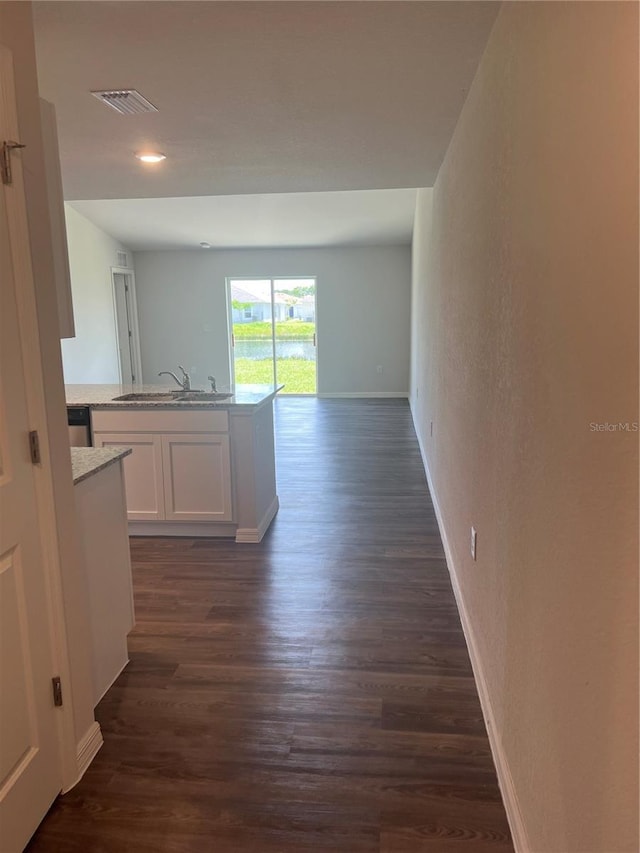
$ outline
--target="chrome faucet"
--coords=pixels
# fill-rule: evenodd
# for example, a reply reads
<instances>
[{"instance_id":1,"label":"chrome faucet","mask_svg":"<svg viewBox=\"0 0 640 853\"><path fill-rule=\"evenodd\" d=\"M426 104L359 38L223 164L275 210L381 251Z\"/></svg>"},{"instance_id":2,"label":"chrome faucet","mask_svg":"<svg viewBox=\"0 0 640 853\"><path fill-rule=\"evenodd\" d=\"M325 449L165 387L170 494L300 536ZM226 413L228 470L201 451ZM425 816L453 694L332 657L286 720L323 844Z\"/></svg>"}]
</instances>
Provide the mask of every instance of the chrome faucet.
<instances>
[{"instance_id":1,"label":"chrome faucet","mask_svg":"<svg viewBox=\"0 0 640 853\"><path fill-rule=\"evenodd\" d=\"M177 383L182 389L183 391L187 391L191 390L191 382L189 374L185 370L180 364L178 367L182 372L183 378L181 381L172 371L163 371L159 372L158 376L167 375L172 376Z\"/></svg>"},{"instance_id":2,"label":"chrome faucet","mask_svg":"<svg viewBox=\"0 0 640 853\"><path fill-rule=\"evenodd\" d=\"M206 378L210 381L211 385L211 392L213 393L217 393L216 381L215 377L214 377L210 375Z\"/></svg>"}]
</instances>

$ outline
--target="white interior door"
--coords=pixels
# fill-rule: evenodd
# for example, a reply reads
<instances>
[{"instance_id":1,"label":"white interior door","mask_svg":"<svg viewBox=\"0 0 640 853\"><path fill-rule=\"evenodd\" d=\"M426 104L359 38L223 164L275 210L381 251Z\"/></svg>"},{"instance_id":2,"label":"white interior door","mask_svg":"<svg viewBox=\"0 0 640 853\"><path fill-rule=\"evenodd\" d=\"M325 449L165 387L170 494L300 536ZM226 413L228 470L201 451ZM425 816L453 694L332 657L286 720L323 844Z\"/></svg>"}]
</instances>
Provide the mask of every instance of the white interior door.
<instances>
[{"instance_id":1,"label":"white interior door","mask_svg":"<svg viewBox=\"0 0 640 853\"><path fill-rule=\"evenodd\" d=\"M12 257L19 229L9 212L16 208L15 194L23 193L20 171L14 170L13 185L0 184L0 712L0 850L13 853L22 850L61 787L61 771L55 710L52 692L53 661L51 656L52 636L48 610L47 587L40 540L34 474L29 451L29 428L22 349L27 344L21 338L16 296L16 287L31 287L31 282L15 281ZM9 51L0 46L0 143L16 136L9 117L14 115L13 91ZM19 239L28 239L25 232Z\"/></svg>"},{"instance_id":2,"label":"white interior door","mask_svg":"<svg viewBox=\"0 0 640 853\"><path fill-rule=\"evenodd\" d=\"M113 271L113 282L120 369L121 382L125 384L140 382L138 375L139 371L137 352L138 345L137 322L134 300L132 274Z\"/></svg>"}]
</instances>

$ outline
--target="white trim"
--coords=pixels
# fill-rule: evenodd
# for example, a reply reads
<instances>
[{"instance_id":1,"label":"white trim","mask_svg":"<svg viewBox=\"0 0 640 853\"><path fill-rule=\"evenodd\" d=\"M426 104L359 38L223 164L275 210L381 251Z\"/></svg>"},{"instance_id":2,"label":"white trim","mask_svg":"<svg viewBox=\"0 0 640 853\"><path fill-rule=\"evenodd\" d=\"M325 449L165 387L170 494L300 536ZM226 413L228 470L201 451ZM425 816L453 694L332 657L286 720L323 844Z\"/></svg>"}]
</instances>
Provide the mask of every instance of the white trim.
<instances>
[{"instance_id":1,"label":"white trim","mask_svg":"<svg viewBox=\"0 0 640 853\"><path fill-rule=\"evenodd\" d=\"M68 650L57 525L46 406L45 401L41 345L31 253L31 241L21 158L17 156L13 162L13 189L5 194L15 279L20 285L15 289L23 361L26 401L30 428L39 432L42 463L33 466L38 516L45 580L45 586L51 641L52 674L60 676L68 700L58 714L58 726L61 786L77 772L75 756L76 748L73 706L71 699L73 688ZM9 138L21 140L16 109L12 51L0 44L0 108L6 116L5 130Z\"/></svg>"},{"instance_id":2,"label":"white trim","mask_svg":"<svg viewBox=\"0 0 640 853\"><path fill-rule=\"evenodd\" d=\"M118 349L118 363L121 383L128 384L131 380L122 378L122 367L120 357L117 302L116 297L114 276L118 274L126 276L130 295L131 319L130 317L133 345L134 369L137 383L142 383L142 372L139 324L137 306L137 296L135 282L135 273L132 268L115 266L111 266L111 284L114 316L116 331L116 345Z\"/></svg>"},{"instance_id":3,"label":"white trim","mask_svg":"<svg viewBox=\"0 0 640 853\"><path fill-rule=\"evenodd\" d=\"M62 789L62 793L66 793L74 787L81 779L99 750L103 744L103 739L100 726L98 722L94 722L80 740L77 749L77 757L78 775L74 782Z\"/></svg>"},{"instance_id":4,"label":"white trim","mask_svg":"<svg viewBox=\"0 0 640 853\"><path fill-rule=\"evenodd\" d=\"M328 392L318 393L316 397L323 398L397 398L408 399L409 393L405 391L401 392L387 391L384 392L372 391L370 392Z\"/></svg>"},{"instance_id":5,"label":"white trim","mask_svg":"<svg viewBox=\"0 0 640 853\"><path fill-rule=\"evenodd\" d=\"M279 499L276 495L256 528L238 528L236 524L210 522L130 521L128 525L129 535L133 537L158 536L206 538L234 538L237 543L260 543L279 508Z\"/></svg>"},{"instance_id":6,"label":"white trim","mask_svg":"<svg viewBox=\"0 0 640 853\"><path fill-rule=\"evenodd\" d=\"M262 539L272 521L279 509L279 500L277 495L276 495L259 524L257 528L238 528L236 534L236 543L259 543Z\"/></svg>"},{"instance_id":7,"label":"white trim","mask_svg":"<svg viewBox=\"0 0 640 853\"><path fill-rule=\"evenodd\" d=\"M231 294L230 278L228 275L225 279L225 295L227 307L227 338L229 362L229 381L231 389L235 389L235 359L234 348L233 325L233 310Z\"/></svg>"},{"instance_id":8,"label":"white trim","mask_svg":"<svg viewBox=\"0 0 640 853\"><path fill-rule=\"evenodd\" d=\"M128 528L129 536L148 536L191 537L195 538L202 537L209 538L213 537L232 538L236 535L237 525L232 523L202 522L143 521L129 521Z\"/></svg>"},{"instance_id":9,"label":"white trim","mask_svg":"<svg viewBox=\"0 0 640 853\"><path fill-rule=\"evenodd\" d=\"M410 405L415 431L442 541L447 565L473 670L475 680L505 809L516 853L528 853L532 849L529 843L516 789L496 722L486 678L473 627L458 580L452 551L419 430L411 400Z\"/></svg>"}]
</instances>

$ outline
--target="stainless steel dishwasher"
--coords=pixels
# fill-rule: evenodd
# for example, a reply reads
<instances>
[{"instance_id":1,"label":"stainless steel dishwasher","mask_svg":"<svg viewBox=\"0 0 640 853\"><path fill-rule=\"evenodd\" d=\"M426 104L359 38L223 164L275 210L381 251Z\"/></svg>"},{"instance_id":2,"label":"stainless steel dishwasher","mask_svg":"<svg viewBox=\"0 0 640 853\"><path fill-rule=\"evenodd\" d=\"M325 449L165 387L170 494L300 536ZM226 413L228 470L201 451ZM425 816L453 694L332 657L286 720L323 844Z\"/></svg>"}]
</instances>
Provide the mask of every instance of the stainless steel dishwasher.
<instances>
[{"instance_id":1,"label":"stainless steel dishwasher","mask_svg":"<svg viewBox=\"0 0 640 853\"><path fill-rule=\"evenodd\" d=\"M70 446L75 447L87 447L92 446L91 425L90 408L83 406L67 406L68 418L68 425Z\"/></svg>"}]
</instances>

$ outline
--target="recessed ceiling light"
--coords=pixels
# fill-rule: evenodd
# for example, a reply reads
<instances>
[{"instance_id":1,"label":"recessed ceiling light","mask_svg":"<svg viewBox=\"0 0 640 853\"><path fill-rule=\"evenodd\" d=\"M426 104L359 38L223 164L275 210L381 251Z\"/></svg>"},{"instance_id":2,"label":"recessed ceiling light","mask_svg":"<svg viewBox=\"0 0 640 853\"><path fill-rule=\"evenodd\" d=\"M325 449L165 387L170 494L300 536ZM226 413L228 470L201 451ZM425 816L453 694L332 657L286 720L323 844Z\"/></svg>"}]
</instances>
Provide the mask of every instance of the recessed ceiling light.
<instances>
[{"instance_id":1,"label":"recessed ceiling light","mask_svg":"<svg viewBox=\"0 0 640 853\"><path fill-rule=\"evenodd\" d=\"M148 163L157 163L162 161L166 159L166 155L158 152L141 152L135 154L136 158L143 162Z\"/></svg>"},{"instance_id":2,"label":"recessed ceiling light","mask_svg":"<svg viewBox=\"0 0 640 853\"><path fill-rule=\"evenodd\" d=\"M200 247L207 249L211 248L211 244L207 242L200 242Z\"/></svg>"}]
</instances>

